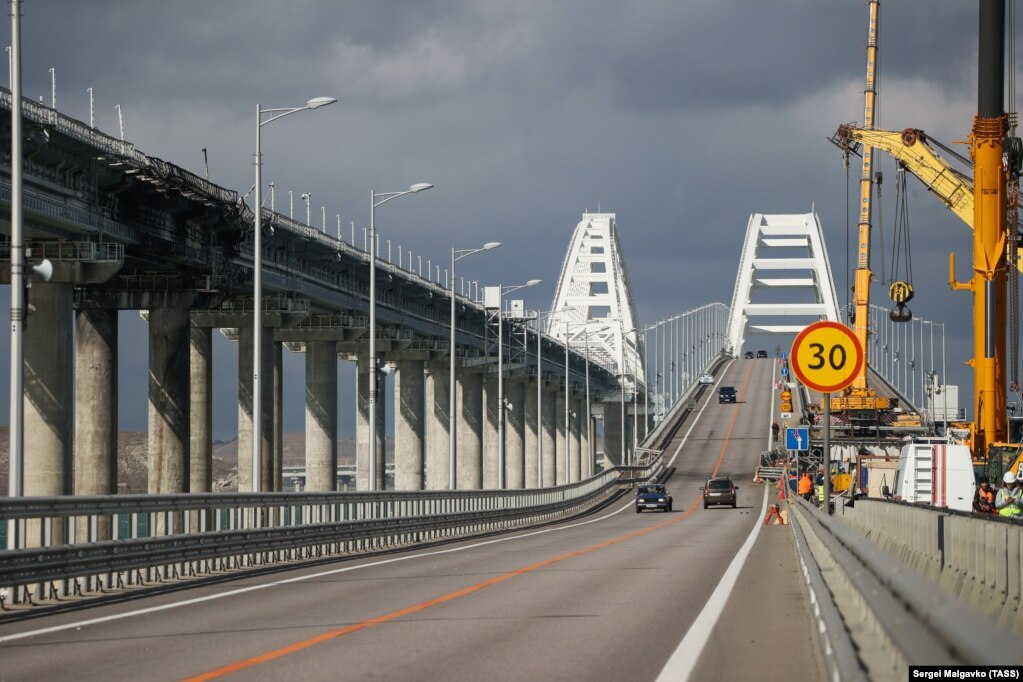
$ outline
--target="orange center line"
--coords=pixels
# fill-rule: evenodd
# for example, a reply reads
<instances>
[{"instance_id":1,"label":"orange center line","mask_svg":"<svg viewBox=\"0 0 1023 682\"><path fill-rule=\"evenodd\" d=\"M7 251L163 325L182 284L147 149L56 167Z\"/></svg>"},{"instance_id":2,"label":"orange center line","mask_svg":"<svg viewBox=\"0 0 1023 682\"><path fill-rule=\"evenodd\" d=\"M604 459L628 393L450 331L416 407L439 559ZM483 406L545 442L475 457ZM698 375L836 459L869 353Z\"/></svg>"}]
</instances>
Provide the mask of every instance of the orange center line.
<instances>
[{"instance_id":1,"label":"orange center line","mask_svg":"<svg viewBox=\"0 0 1023 682\"><path fill-rule=\"evenodd\" d=\"M341 628L329 631L256 656L240 660L188 678L183 682L202 682L218 678L310 648L318 644L341 637L449 602L511 579L566 560L597 551L668 526L683 520L696 509L701 500L697 499L681 514L669 520L641 529L635 530L600 543L540 561L496 576L436 598ZM738 410L733 415L712 475L716 475L721 464L737 420ZM749 382L752 365L747 372L742 388L744 393Z\"/></svg>"}]
</instances>

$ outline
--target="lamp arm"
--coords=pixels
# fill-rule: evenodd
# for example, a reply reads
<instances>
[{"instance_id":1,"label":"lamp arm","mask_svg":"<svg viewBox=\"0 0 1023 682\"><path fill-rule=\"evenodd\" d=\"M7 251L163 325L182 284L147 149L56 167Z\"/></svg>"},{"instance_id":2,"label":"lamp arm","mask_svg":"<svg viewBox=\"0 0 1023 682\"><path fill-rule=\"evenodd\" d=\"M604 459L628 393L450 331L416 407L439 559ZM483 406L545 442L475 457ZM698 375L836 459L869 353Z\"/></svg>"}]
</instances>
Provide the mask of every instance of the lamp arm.
<instances>
[{"instance_id":1,"label":"lamp arm","mask_svg":"<svg viewBox=\"0 0 1023 682\"><path fill-rule=\"evenodd\" d=\"M310 109L307 105L303 107L289 108L260 109L260 114L274 114L265 120L261 120L259 124L260 127L264 126L274 121L291 114Z\"/></svg>"}]
</instances>

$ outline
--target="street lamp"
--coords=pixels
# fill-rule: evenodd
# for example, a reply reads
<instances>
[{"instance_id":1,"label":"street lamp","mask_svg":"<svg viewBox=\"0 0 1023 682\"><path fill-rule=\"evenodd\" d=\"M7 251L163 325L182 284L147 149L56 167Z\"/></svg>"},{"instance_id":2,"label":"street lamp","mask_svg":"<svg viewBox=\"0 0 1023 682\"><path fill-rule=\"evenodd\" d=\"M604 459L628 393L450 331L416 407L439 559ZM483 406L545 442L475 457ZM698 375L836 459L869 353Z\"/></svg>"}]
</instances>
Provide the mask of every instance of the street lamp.
<instances>
[{"instance_id":1,"label":"street lamp","mask_svg":"<svg viewBox=\"0 0 1023 682\"><path fill-rule=\"evenodd\" d=\"M371 190L370 240L369 247L369 292L370 296L369 307L369 395L368 399L369 437L369 491L376 491L376 439L377 435L376 410L378 371L376 349L376 306L375 263L377 256L376 242L377 236L375 225L375 211L378 206L405 195L427 190L434 186L429 183L415 183L406 190L393 192L377 193Z\"/></svg>"},{"instance_id":2,"label":"street lamp","mask_svg":"<svg viewBox=\"0 0 1023 682\"><path fill-rule=\"evenodd\" d=\"M506 406L504 397L503 374L503 296L508 293L539 284L543 281L539 279L532 279L521 285L486 287L484 294L485 303L489 299L488 290L492 294L497 292L498 340L498 434L499 472L498 488L505 489L505 444L504 431Z\"/></svg>"},{"instance_id":3,"label":"street lamp","mask_svg":"<svg viewBox=\"0 0 1023 682\"><path fill-rule=\"evenodd\" d=\"M257 103L257 117L255 167L255 205L254 244L254 301L253 364L253 397L252 490L257 493L261 487L261 425L261 384L260 380L262 331L261 323L262 305L261 241L262 221L262 173L261 130L263 126L288 115L302 111L315 109L337 102L333 97L317 97L307 101L306 105L301 107L264 109Z\"/></svg>"},{"instance_id":4,"label":"street lamp","mask_svg":"<svg viewBox=\"0 0 1023 682\"><path fill-rule=\"evenodd\" d=\"M455 265L458 260L482 251L489 250L500 246L501 242L488 242L479 248L471 249L458 249L452 248L451 255L450 282L450 331L449 354L450 365L449 382L449 490L455 490L456 486L456 392L455 388L456 360L456 324Z\"/></svg>"}]
</instances>

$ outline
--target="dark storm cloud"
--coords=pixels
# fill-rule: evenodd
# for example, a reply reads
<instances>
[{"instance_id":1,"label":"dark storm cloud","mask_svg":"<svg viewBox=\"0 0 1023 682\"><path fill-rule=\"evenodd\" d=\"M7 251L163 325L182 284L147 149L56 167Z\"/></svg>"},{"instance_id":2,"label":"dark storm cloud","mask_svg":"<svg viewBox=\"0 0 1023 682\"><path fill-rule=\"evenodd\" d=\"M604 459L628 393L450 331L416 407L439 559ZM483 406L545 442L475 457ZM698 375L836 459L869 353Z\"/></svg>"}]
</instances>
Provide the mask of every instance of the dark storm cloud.
<instances>
[{"instance_id":1,"label":"dark storm cloud","mask_svg":"<svg viewBox=\"0 0 1023 682\"><path fill-rule=\"evenodd\" d=\"M597 1L369 0L345 2L221 0L51 2L24 0L25 94L50 100L49 67L57 70L58 109L79 119L88 119L87 86L95 89L97 126L116 135L115 103L123 105L127 138L145 151L201 173L203 146L209 150L211 180L243 192L252 184L253 105L290 106L317 95L336 95L340 104L275 125L264 134L265 176L277 186L277 209L286 213L291 189L297 218L306 216L299 194L313 193L312 224L319 226L322 205L332 234L340 212L347 241L354 220L359 246L368 220L369 189L393 190L424 179L437 189L387 206L377 214L382 239L444 267L450 250L498 239L502 249L466 260L459 273L493 284L545 279L525 297L530 308L548 308L570 233L585 209L617 212L640 319L645 324L714 299L729 303L749 214L820 212L838 289L844 289L847 181L839 152L825 141L840 122L862 119L867 11L862 0L780 0L773 2L683 0ZM976 3L951 0L882 3L881 122L895 128L922 127L946 140L963 139L970 128L976 78ZM969 303L947 291L947 251L955 249L968 260L968 232L919 186L912 197L919 315L967 324ZM220 358L218 433L232 428L233 375ZM289 430L301 430L301 371L289 378L299 409L287 415ZM145 403L144 389L134 377L121 385L139 399L121 399L123 411ZM144 425L144 410L123 417L135 428ZM883 206L889 226L894 200L886 195ZM144 345L144 327L137 322L133 332Z\"/></svg>"}]
</instances>

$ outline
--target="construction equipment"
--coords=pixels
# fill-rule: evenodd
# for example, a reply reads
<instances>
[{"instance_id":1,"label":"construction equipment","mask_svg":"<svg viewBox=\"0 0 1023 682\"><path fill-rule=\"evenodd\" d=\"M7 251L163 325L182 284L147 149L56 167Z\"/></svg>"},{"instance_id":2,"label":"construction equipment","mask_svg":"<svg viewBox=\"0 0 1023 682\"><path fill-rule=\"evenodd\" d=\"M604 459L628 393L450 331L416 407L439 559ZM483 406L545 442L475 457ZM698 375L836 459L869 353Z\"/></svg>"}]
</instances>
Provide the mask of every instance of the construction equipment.
<instances>
[{"instance_id":1,"label":"construction equipment","mask_svg":"<svg viewBox=\"0 0 1023 682\"><path fill-rule=\"evenodd\" d=\"M853 294L853 308L851 312L853 329L862 349L867 347L871 274L870 263L871 213L871 194L873 178L873 161L872 146L863 141L858 231L858 251ZM878 412L890 410L893 406L887 397L878 396L875 391L867 386L867 366L865 362L851 385L840 395L832 398L830 406L831 412L845 414L849 420L876 424L882 420ZM869 14L867 55L867 71L863 130L872 131L875 114L877 47L879 0L869 0Z\"/></svg>"},{"instance_id":2,"label":"construction equipment","mask_svg":"<svg viewBox=\"0 0 1023 682\"><path fill-rule=\"evenodd\" d=\"M950 254L950 287L973 293L974 345L970 364L974 370L974 422L949 432L962 434L979 466L1003 469L1022 466L1019 445L1008 442L1008 418L1006 408L1006 336L1007 250L1016 255L1017 219L1008 220L1009 179L1015 183L1020 174L1023 145L1018 138L1008 136L1016 121L1004 111L1005 0L979 0L980 10L978 109L970 136L970 155L974 168L974 180L956 170L930 147L926 135L915 128L898 132L873 130L873 65L875 61L876 2L872 2L868 67L867 107L863 126L842 125L834 139L849 152L852 141L862 143L863 167L861 186L859 256L855 286L855 331L862 342L867 337L865 308L869 299L869 219L872 149L876 146L895 156L973 230L972 278L965 283L955 280L955 254ZM832 401L832 409L839 409L866 390L865 384L854 383L849 395ZM1017 331L1014 323L1010 332L1015 348Z\"/></svg>"}]
</instances>

